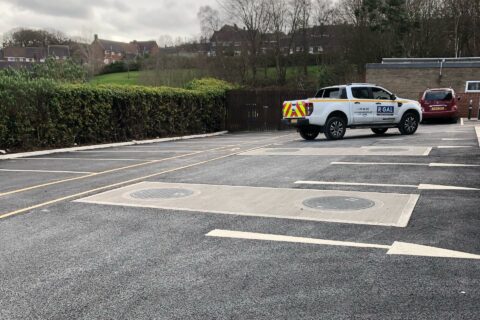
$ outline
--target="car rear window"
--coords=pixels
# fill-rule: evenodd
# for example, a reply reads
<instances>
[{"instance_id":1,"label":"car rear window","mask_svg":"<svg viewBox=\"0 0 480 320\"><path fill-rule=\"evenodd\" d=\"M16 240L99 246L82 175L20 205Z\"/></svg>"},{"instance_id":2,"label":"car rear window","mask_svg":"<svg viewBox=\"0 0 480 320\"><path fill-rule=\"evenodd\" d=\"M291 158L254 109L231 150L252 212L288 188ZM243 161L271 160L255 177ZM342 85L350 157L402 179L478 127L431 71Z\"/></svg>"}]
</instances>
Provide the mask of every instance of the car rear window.
<instances>
[{"instance_id":1,"label":"car rear window","mask_svg":"<svg viewBox=\"0 0 480 320\"><path fill-rule=\"evenodd\" d=\"M451 91L431 91L426 92L424 101L449 101L453 99L453 95Z\"/></svg>"},{"instance_id":2,"label":"car rear window","mask_svg":"<svg viewBox=\"0 0 480 320\"><path fill-rule=\"evenodd\" d=\"M323 89L318 92L316 96L316 98L324 98L343 99L347 99L346 89L344 88L326 88L328 89Z\"/></svg>"}]
</instances>

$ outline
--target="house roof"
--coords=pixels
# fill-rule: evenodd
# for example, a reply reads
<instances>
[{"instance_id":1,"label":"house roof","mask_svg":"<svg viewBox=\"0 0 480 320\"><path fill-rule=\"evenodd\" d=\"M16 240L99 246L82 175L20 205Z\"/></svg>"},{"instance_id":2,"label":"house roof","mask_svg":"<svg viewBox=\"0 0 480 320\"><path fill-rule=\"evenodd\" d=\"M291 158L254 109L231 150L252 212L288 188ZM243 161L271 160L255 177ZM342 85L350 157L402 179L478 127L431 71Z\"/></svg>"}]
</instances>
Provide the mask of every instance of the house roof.
<instances>
[{"instance_id":1,"label":"house roof","mask_svg":"<svg viewBox=\"0 0 480 320\"><path fill-rule=\"evenodd\" d=\"M4 57L14 57L18 58L22 57L25 58L44 59L46 56L46 52L45 48L41 47L8 47L4 48Z\"/></svg>"},{"instance_id":2,"label":"house roof","mask_svg":"<svg viewBox=\"0 0 480 320\"><path fill-rule=\"evenodd\" d=\"M139 53L150 53L152 50L157 49L158 49L158 45L155 40L145 41L135 41L137 40L133 41L132 40L131 44L136 45Z\"/></svg>"},{"instance_id":3,"label":"house roof","mask_svg":"<svg viewBox=\"0 0 480 320\"><path fill-rule=\"evenodd\" d=\"M131 43L120 42L102 39L97 39L98 43L101 45L104 50L109 50L115 52L123 52L127 54L134 54L134 55L138 54L138 50L137 46Z\"/></svg>"},{"instance_id":4,"label":"house roof","mask_svg":"<svg viewBox=\"0 0 480 320\"><path fill-rule=\"evenodd\" d=\"M70 55L70 51L69 46L61 45L51 45L49 46L48 47L48 56L67 57L71 56Z\"/></svg>"},{"instance_id":5,"label":"house roof","mask_svg":"<svg viewBox=\"0 0 480 320\"><path fill-rule=\"evenodd\" d=\"M214 32L214 33L211 38L212 43L213 42L222 42L239 41L243 41L245 40L247 35L247 31L243 29L239 28L235 25L233 26L229 25L225 25L219 30Z\"/></svg>"}]
</instances>

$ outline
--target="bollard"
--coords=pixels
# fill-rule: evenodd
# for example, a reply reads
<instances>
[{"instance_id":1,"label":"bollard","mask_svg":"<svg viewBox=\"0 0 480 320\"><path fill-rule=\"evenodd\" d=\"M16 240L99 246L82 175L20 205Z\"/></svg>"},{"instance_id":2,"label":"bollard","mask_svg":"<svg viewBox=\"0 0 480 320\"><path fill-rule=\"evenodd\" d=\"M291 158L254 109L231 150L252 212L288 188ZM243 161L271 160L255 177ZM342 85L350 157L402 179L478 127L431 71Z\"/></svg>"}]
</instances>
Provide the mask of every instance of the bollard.
<instances>
[{"instance_id":1,"label":"bollard","mask_svg":"<svg viewBox=\"0 0 480 320\"><path fill-rule=\"evenodd\" d=\"M473 100L470 100L468 110L468 120L471 120L473 107Z\"/></svg>"}]
</instances>

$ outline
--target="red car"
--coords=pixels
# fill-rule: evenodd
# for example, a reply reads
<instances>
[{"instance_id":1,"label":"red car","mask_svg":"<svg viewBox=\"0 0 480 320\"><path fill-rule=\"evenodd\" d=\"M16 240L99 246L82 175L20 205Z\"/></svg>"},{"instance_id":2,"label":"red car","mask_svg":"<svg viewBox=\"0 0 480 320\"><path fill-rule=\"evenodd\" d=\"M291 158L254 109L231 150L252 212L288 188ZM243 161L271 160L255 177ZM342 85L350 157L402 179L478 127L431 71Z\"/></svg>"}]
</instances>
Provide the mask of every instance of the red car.
<instances>
[{"instance_id":1,"label":"red car","mask_svg":"<svg viewBox=\"0 0 480 320\"><path fill-rule=\"evenodd\" d=\"M421 107L422 107L423 119L437 119L441 118L450 119L456 122L458 118L457 98L453 89L447 88L441 89L429 89L425 91L420 101Z\"/></svg>"}]
</instances>

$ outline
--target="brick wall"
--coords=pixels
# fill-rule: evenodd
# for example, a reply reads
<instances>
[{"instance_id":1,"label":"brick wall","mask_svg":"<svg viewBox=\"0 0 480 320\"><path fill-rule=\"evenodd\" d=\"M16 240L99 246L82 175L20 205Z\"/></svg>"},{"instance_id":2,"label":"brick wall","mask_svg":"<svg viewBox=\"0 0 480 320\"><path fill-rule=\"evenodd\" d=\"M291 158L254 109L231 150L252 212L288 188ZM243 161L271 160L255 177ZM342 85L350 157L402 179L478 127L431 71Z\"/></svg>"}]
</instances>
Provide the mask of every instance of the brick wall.
<instances>
[{"instance_id":1,"label":"brick wall","mask_svg":"<svg viewBox=\"0 0 480 320\"><path fill-rule=\"evenodd\" d=\"M428 88L450 87L454 89L457 93L461 93L465 92L466 81L473 80L480 80L480 68L444 68L442 72L442 77L439 77L440 69L438 68L384 69L372 69L366 70L366 82L373 83L386 88L401 97L405 98L414 99L418 99L418 92L422 92Z\"/></svg>"},{"instance_id":2,"label":"brick wall","mask_svg":"<svg viewBox=\"0 0 480 320\"><path fill-rule=\"evenodd\" d=\"M478 118L478 111L480 104L480 93L461 93L456 96L460 97L460 101L458 103L459 112L459 116L462 117L466 118L468 115L468 108L470 100L472 100L473 104L472 117Z\"/></svg>"}]
</instances>

